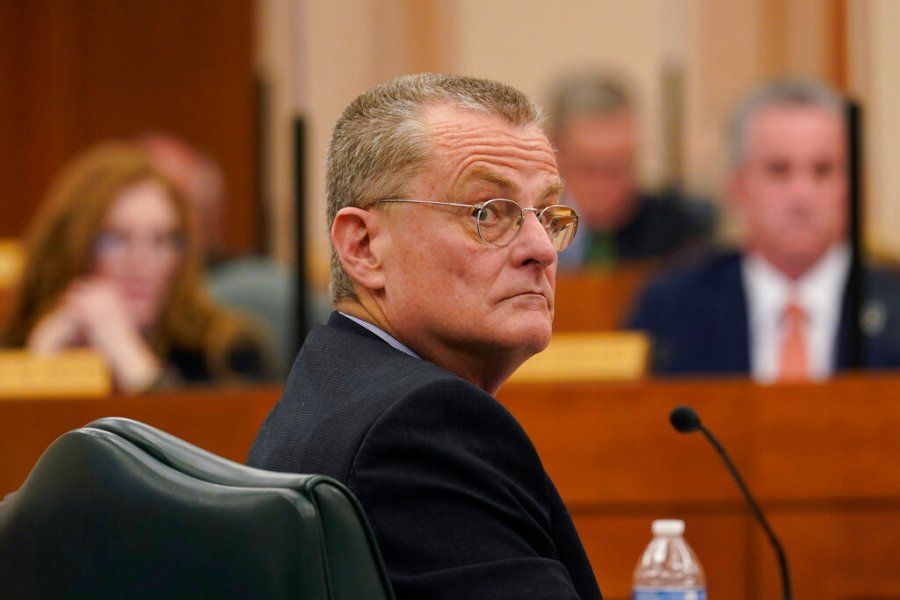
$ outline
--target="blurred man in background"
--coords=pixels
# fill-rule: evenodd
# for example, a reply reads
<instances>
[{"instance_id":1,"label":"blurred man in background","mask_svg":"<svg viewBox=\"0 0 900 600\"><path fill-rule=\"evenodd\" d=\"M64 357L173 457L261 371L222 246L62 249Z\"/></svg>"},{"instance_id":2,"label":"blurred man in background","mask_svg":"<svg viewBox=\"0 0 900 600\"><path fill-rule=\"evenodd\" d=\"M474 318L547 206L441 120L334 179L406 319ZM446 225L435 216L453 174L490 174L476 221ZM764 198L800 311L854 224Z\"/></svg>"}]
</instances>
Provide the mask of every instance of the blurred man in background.
<instances>
[{"instance_id":1,"label":"blurred man in background","mask_svg":"<svg viewBox=\"0 0 900 600\"><path fill-rule=\"evenodd\" d=\"M655 195L642 191L639 184L639 125L632 98L624 86L610 75L588 72L568 77L558 82L551 93L548 108L549 114L548 135L556 148L560 172L566 184L565 202L577 208L582 216L582 227L571 248L560 255L560 267L599 266L612 265L622 261L667 257L703 243L712 234L715 223L715 213L708 203L686 200L676 192Z\"/></svg>"},{"instance_id":2,"label":"blurred man in background","mask_svg":"<svg viewBox=\"0 0 900 600\"><path fill-rule=\"evenodd\" d=\"M895 333L900 319L896 309L900 293L897 279L884 271L866 270L867 298L860 316L852 314L847 292L851 259L848 243L848 150L843 98L824 85L800 80L787 80L767 84L749 94L738 106L731 122L729 195L733 210L745 230L743 248L664 276L644 290L629 325L649 333L655 340L655 365L657 372L748 373L761 382L824 379L838 369L850 367L850 329L863 322L865 367L900 367L900 341Z\"/></svg>"}]
</instances>

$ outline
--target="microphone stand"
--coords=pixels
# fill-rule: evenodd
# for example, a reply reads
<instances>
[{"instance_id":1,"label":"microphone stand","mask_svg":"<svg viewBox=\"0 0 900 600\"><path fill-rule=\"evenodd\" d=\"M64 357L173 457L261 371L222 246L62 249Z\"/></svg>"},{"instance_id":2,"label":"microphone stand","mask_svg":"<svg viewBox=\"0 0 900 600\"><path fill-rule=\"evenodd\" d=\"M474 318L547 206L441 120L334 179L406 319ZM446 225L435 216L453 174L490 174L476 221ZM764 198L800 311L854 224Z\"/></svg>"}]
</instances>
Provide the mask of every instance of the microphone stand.
<instances>
[{"instance_id":1,"label":"microphone stand","mask_svg":"<svg viewBox=\"0 0 900 600\"><path fill-rule=\"evenodd\" d=\"M777 555L783 586L783 600L792 600L791 586L786 557L780 542L774 532L764 514L752 496L748 488L723 447L707 428L698 420L696 426L713 446L732 475L738 486L764 530Z\"/></svg>"}]
</instances>

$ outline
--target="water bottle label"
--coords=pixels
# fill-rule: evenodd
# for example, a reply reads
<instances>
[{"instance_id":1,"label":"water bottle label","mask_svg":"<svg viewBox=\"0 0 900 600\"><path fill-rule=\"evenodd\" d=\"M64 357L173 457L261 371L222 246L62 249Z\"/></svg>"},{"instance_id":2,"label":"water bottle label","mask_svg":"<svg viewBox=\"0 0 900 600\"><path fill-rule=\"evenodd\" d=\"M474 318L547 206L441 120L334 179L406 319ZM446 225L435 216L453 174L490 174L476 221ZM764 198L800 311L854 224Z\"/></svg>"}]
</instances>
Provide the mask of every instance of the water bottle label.
<instances>
[{"instance_id":1,"label":"water bottle label","mask_svg":"<svg viewBox=\"0 0 900 600\"><path fill-rule=\"evenodd\" d=\"M705 588L694 588L671 590L648 588L635 588L632 595L632 600L706 600L706 592Z\"/></svg>"}]
</instances>

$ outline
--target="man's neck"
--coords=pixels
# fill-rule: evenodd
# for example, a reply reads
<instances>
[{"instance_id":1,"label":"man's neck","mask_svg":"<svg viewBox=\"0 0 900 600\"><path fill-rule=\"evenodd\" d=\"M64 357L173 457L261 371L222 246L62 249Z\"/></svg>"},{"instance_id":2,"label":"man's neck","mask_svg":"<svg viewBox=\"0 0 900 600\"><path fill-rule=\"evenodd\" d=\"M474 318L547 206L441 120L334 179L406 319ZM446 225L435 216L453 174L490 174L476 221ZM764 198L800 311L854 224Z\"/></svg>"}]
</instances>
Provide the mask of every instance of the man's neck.
<instances>
[{"instance_id":1,"label":"man's neck","mask_svg":"<svg viewBox=\"0 0 900 600\"><path fill-rule=\"evenodd\" d=\"M342 299L335 303L335 310L340 312L357 318L377 326L382 329L393 335L393 333L386 330L375 316L361 303L355 300L349 299Z\"/></svg>"},{"instance_id":2,"label":"man's neck","mask_svg":"<svg viewBox=\"0 0 900 600\"><path fill-rule=\"evenodd\" d=\"M799 260L795 261L787 260L780 260L776 257L758 251L751 247L747 250L749 254L758 256L776 270L787 279L794 282L799 281L818 265L829 253L835 246L831 246L824 252L818 256L810 260Z\"/></svg>"},{"instance_id":3,"label":"man's neck","mask_svg":"<svg viewBox=\"0 0 900 600\"><path fill-rule=\"evenodd\" d=\"M462 349L457 349L441 346L436 348L421 341L400 335L378 308L377 302L373 307L370 302L349 299L340 301L335 304L335 310L374 325L410 349L419 357L439 366L465 380L491 395L495 395L499 388L521 363L511 366L507 360L501 365L488 364Z\"/></svg>"}]
</instances>

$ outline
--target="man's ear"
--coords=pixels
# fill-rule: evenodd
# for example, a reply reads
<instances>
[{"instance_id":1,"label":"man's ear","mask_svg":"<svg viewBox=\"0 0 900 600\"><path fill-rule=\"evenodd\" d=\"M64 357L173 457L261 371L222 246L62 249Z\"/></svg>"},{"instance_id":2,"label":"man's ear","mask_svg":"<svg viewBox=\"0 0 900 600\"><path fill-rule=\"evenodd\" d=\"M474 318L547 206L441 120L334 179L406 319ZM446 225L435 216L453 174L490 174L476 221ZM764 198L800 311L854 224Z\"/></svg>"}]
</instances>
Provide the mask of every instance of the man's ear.
<instances>
[{"instance_id":1,"label":"man's ear","mask_svg":"<svg viewBox=\"0 0 900 600\"><path fill-rule=\"evenodd\" d=\"M373 247L373 242L380 233L378 213L354 207L346 207L337 212L331 230L332 243L344 270L356 284L364 288L375 290L384 288L382 265L381 258Z\"/></svg>"}]
</instances>

